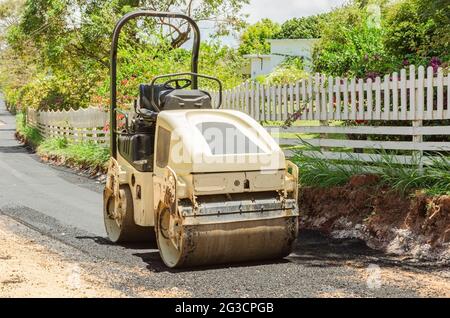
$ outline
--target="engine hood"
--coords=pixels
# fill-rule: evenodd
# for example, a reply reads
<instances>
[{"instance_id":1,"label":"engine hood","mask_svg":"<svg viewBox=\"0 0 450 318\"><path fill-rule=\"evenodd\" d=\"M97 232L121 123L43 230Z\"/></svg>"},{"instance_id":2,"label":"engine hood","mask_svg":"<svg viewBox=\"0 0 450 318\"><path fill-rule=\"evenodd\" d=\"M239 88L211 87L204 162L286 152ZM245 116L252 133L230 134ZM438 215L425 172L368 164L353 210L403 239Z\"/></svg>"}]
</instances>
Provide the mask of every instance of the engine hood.
<instances>
[{"instance_id":1,"label":"engine hood","mask_svg":"<svg viewBox=\"0 0 450 318\"><path fill-rule=\"evenodd\" d=\"M158 126L163 128L170 132L170 153L168 163L179 175L194 173L220 172L231 171L257 171L285 169L285 157L283 152L275 141L261 125L245 113L233 110L170 110L159 112L158 117Z\"/></svg>"}]
</instances>

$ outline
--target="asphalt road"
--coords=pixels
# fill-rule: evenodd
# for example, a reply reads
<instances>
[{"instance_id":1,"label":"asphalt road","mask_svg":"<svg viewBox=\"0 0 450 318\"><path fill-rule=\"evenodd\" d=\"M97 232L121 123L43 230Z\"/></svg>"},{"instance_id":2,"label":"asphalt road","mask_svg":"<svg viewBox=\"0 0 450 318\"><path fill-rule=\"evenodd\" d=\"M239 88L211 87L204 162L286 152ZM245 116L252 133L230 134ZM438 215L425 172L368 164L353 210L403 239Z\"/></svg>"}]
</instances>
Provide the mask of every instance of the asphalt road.
<instances>
[{"instance_id":1,"label":"asphalt road","mask_svg":"<svg viewBox=\"0 0 450 318\"><path fill-rule=\"evenodd\" d=\"M119 246L110 244L105 237L102 216L102 185L96 181L75 173L68 169L50 166L39 161L38 157L17 142L14 136L15 128L15 118L7 112L2 101L0 107L0 215L10 218L21 225L15 229L25 236L29 236L100 276L113 287L121 290L132 296L136 295L136 290L148 289L157 290L181 290L192 296L221 297L302 297L331 296L378 297L423 296L420 284L387 280L375 272L376 284L371 283L374 268L405 273L423 272L425 266L386 256L367 248L364 243L357 240L331 240L311 231L301 231L293 252L288 258L276 262L252 263L183 270L168 270L161 261L155 246ZM431 266L426 266L427 272L431 270Z\"/></svg>"}]
</instances>

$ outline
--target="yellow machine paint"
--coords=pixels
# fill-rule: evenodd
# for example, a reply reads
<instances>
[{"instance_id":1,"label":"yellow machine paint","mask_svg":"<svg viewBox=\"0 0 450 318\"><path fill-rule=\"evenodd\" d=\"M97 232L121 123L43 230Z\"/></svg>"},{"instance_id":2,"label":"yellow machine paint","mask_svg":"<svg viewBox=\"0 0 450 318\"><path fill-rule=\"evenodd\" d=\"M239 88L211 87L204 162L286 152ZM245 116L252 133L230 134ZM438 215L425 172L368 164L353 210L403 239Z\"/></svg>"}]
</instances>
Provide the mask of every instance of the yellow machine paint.
<instances>
[{"instance_id":1,"label":"yellow machine paint","mask_svg":"<svg viewBox=\"0 0 450 318\"><path fill-rule=\"evenodd\" d=\"M196 89L197 81L196 62L193 58L192 80L184 79L170 80L156 88L156 83L150 86L154 91L149 95L154 107L142 100L136 111L136 117L125 131L112 133L112 157L110 161L104 193L104 217L106 230L110 239L115 242L156 239L161 257L167 266L176 267L279 258L287 256L297 235L298 227L297 187L298 167L285 159L284 154L277 144L261 125L244 113L238 111L214 109L210 106L210 97L208 93ZM140 16L174 16L169 13L161 13L143 10L133 13L120 21L115 32L130 18ZM113 66L112 91L116 91L114 48L112 54ZM115 129L115 96L112 96L112 121L111 129ZM184 91L178 81L187 81L194 91ZM199 43L198 33L193 43ZM194 45L194 57L199 54ZM157 92L159 97L154 99L153 92ZM176 89L169 86L176 81Z\"/></svg>"}]
</instances>

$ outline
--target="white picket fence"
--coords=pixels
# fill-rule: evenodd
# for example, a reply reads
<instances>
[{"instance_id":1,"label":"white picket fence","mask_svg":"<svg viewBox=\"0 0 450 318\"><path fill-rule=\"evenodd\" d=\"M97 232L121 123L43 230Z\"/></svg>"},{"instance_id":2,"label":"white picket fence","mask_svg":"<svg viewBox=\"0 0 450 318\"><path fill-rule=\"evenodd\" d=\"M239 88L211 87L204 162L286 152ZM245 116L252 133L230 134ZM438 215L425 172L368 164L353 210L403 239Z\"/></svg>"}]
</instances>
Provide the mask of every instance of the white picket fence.
<instances>
[{"instance_id":1,"label":"white picket fence","mask_svg":"<svg viewBox=\"0 0 450 318\"><path fill-rule=\"evenodd\" d=\"M426 164L430 162L429 158L421 157L427 152L442 151L450 151L450 142L442 141L424 141L424 136L450 135L450 126L441 124L437 126L423 126L423 121L450 119L450 109L449 74L444 74L444 70L440 67L435 74L432 67L425 69L422 65L417 68L411 64L408 70L402 68L401 72L365 80L352 78L326 77L320 74L312 75L307 79L286 85L265 85L253 82L248 82L229 90L224 91L222 108L240 110L249 114L258 121L267 122L267 129L280 133L309 134L320 134L319 138L304 140L310 145L320 147L321 151L309 151L305 153L327 159L352 160L356 159L368 162L373 162L381 159L382 155L374 153L355 153L347 149L378 149L378 153L384 150L401 150L409 155L395 155L391 158L399 163L409 164L415 162L420 157L420 164ZM367 140L363 135L380 135L411 136L410 141L385 141ZM365 121L411 121L411 126L373 125ZM300 126L295 123L289 127L270 126L272 121L285 121L287 120L307 123ZM279 138L280 144L295 146L302 142L299 138ZM328 139L329 134L346 134L346 139ZM328 151L332 148L346 148L346 151ZM349 135L359 135L359 139L349 137Z\"/></svg>"},{"instance_id":2,"label":"white picket fence","mask_svg":"<svg viewBox=\"0 0 450 318\"><path fill-rule=\"evenodd\" d=\"M409 76L406 69L384 76L384 78L376 77L375 80L351 79L335 77L326 77L320 74L312 75L308 78L288 85L266 85L253 82L247 82L237 87L224 91L222 108L241 110L253 116L256 120L265 121L275 121L286 120L291 114L298 112L298 120L421 120L450 119L449 74L445 74L441 67L435 75L431 66L425 69L422 65L416 69L412 64L409 68Z\"/></svg>"},{"instance_id":3,"label":"white picket fence","mask_svg":"<svg viewBox=\"0 0 450 318\"><path fill-rule=\"evenodd\" d=\"M450 119L450 109L449 76L439 69L435 75L432 68L409 66L409 77L404 69L400 71L400 76L396 73L372 80L361 80L341 78L324 77L318 74L293 84L280 86L270 86L247 82L236 88L224 91L222 108L239 110L247 113L257 120L263 122L267 128L275 137L281 135L278 139L280 144L294 146L302 142L296 135L309 134L319 134L319 137L305 140L309 145L320 147L322 151L310 151L306 153L326 159L357 160L371 162L380 159L379 150L393 150L402 151L401 155L394 155L393 159L400 163L408 164L416 162L416 157L431 152L450 152L450 141L424 141L424 136L450 136L450 126L442 124L423 126L425 121ZM108 143L108 129L109 113L99 108L91 107L86 109L63 111L40 111L28 110L28 122L39 129L42 135L49 137L64 137L76 142L83 141L93 141L97 143ZM382 135L409 136L407 141L389 141L367 140L367 135ZM370 120L397 121L411 120L411 126L397 125L370 125ZM296 113L295 122L291 126L283 128L270 121L285 121ZM338 134L345 135L345 139L337 139L329 138L329 134ZM427 164L430 160L425 157L420 164ZM361 153L360 149L377 149L368 151ZM289 156L293 152L286 147L286 152ZM339 152L329 148L341 148ZM350 122L354 125L341 124ZM353 121L360 121L356 126ZM283 133L290 133L289 138ZM359 138L352 138L356 134ZM352 149L359 149L356 153Z\"/></svg>"},{"instance_id":4,"label":"white picket fence","mask_svg":"<svg viewBox=\"0 0 450 318\"><path fill-rule=\"evenodd\" d=\"M73 142L91 141L97 143L104 143L109 141L108 137L109 133L106 128L109 121L109 113L97 107L90 107L85 109L73 110L74 109L59 111L38 111L31 109L27 109L27 121L29 125L37 128L42 136L49 138L64 137Z\"/></svg>"}]
</instances>

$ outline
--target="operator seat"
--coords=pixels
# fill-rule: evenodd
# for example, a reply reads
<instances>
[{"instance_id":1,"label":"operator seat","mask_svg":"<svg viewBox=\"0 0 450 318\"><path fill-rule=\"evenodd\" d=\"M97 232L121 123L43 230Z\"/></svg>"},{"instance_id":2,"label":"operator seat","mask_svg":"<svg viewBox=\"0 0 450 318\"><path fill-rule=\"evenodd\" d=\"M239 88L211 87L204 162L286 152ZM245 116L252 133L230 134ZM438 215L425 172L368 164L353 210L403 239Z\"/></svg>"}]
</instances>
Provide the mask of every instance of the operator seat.
<instances>
[{"instance_id":1,"label":"operator seat","mask_svg":"<svg viewBox=\"0 0 450 318\"><path fill-rule=\"evenodd\" d=\"M152 90L153 92L153 98L154 102L159 108L161 110L190 109L211 109L212 107L211 95L207 92L199 89L192 90L180 89L176 89L172 87L161 84L154 85L142 84L139 87L139 103L141 110L144 108L153 112L157 112L151 101L152 97Z\"/></svg>"}]
</instances>

